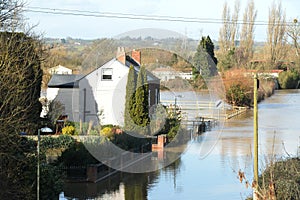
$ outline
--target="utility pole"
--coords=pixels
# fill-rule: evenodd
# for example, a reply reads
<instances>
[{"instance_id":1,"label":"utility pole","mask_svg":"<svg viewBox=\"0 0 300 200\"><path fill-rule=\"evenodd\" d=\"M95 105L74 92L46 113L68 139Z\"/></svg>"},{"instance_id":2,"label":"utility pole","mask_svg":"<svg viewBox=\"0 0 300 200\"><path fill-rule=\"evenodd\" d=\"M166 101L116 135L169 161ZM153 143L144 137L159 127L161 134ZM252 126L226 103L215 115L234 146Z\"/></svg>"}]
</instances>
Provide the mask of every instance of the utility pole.
<instances>
[{"instance_id":1,"label":"utility pole","mask_svg":"<svg viewBox=\"0 0 300 200\"><path fill-rule=\"evenodd\" d=\"M258 114L257 97L259 85L259 82L257 74L255 74L254 79L254 117L254 179L255 185L253 189L254 190L253 195L253 199L256 200L257 198L257 192L256 194L258 187Z\"/></svg>"}]
</instances>

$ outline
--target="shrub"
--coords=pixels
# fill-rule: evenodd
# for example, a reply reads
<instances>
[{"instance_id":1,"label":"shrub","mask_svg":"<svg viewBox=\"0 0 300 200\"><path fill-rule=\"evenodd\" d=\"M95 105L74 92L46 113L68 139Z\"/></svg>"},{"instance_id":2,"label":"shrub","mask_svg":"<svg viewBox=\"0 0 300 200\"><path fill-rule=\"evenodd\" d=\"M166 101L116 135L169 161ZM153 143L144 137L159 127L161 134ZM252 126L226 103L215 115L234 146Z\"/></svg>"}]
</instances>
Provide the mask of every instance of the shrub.
<instances>
[{"instance_id":1,"label":"shrub","mask_svg":"<svg viewBox=\"0 0 300 200\"><path fill-rule=\"evenodd\" d=\"M251 98L246 94L246 90L242 85L238 84L234 84L230 86L230 87L226 92L226 98L227 102L235 106L249 106L251 102Z\"/></svg>"},{"instance_id":2,"label":"shrub","mask_svg":"<svg viewBox=\"0 0 300 200\"><path fill-rule=\"evenodd\" d=\"M75 135L75 127L73 126L65 126L62 130L62 134L65 135Z\"/></svg>"},{"instance_id":3,"label":"shrub","mask_svg":"<svg viewBox=\"0 0 300 200\"><path fill-rule=\"evenodd\" d=\"M41 149L45 150L57 148L61 148L64 149L69 147L76 141L73 138L68 135L60 135L60 136L56 138L51 136L43 137L41 139Z\"/></svg>"},{"instance_id":4,"label":"shrub","mask_svg":"<svg viewBox=\"0 0 300 200\"><path fill-rule=\"evenodd\" d=\"M72 145L61 154L57 161L57 164L61 164L64 166L77 166L91 164L95 164L99 163L99 161L93 157L90 153L86 148L83 143L79 142L74 142L76 143L72 143Z\"/></svg>"},{"instance_id":5,"label":"shrub","mask_svg":"<svg viewBox=\"0 0 300 200\"><path fill-rule=\"evenodd\" d=\"M300 193L300 172L299 174L300 166L300 159L298 158L291 158L283 161L279 161L272 164L265 170L259 178L259 182L260 188L264 189L263 190L262 193L268 195L269 191L269 185L272 184L275 186L275 191L276 199L299 199Z\"/></svg>"},{"instance_id":6,"label":"shrub","mask_svg":"<svg viewBox=\"0 0 300 200\"><path fill-rule=\"evenodd\" d=\"M176 136L178 131L179 131L179 124L177 125L172 127L168 133L167 134L168 141L172 141Z\"/></svg>"},{"instance_id":7,"label":"shrub","mask_svg":"<svg viewBox=\"0 0 300 200\"><path fill-rule=\"evenodd\" d=\"M300 78L299 73L295 71L284 71L279 74L278 80L281 88L284 89L295 89L297 86L298 82Z\"/></svg>"},{"instance_id":8,"label":"shrub","mask_svg":"<svg viewBox=\"0 0 300 200\"><path fill-rule=\"evenodd\" d=\"M66 121L64 125L67 126L71 126L75 127L75 122L71 121Z\"/></svg>"}]
</instances>

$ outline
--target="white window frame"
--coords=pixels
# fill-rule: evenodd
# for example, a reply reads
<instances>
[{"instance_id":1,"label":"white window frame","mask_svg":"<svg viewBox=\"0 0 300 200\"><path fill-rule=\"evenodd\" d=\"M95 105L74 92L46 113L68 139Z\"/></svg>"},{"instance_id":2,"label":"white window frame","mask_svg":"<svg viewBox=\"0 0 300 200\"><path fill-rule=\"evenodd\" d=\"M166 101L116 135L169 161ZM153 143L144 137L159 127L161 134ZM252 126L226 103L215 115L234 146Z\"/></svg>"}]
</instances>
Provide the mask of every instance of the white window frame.
<instances>
[{"instance_id":1,"label":"white window frame","mask_svg":"<svg viewBox=\"0 0 300 200\"><path fill-rule=\"evenodd\" d=\"M103 68L101 71L101 80L106 81L111 81L112 79L113 73L113 69L111 68ZM105 76L107 77L104 77Z\"/></svg>"}]
</instances>

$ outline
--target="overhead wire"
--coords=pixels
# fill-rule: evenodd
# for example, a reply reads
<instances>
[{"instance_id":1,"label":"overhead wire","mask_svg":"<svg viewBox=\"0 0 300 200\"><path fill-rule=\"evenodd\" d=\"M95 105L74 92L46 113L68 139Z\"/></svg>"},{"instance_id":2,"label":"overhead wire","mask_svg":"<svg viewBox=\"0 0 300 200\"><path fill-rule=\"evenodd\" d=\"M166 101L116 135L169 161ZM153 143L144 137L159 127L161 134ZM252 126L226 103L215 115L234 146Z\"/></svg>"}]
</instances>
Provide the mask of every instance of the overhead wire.
<instances>
[{"instance_id":1,"label":"overhead wire","mask_svg":"<svg viewBox=\"0 0 300 200\"><path fill-rule=\"evenodd\" d=\"M230 20L226 20L214 18L208 18L186 17L179 16L159 15L147 15L127 13L111 12L103 12L72 9L49 8L43 7L34 7L28 7L23 10L27 12L46 14L61 15L80 16L86 17L107 18L125 19L136 20L159 21L179 22L192 23L215 24L231 23L242 24L253 24L263 26L269 25L268 21L259 20L253 21L249 21L245 22L241 20L236 20L234 21ZM295 25L295 22L286 22L282 25Z\"/></svg>"}]
</instances>

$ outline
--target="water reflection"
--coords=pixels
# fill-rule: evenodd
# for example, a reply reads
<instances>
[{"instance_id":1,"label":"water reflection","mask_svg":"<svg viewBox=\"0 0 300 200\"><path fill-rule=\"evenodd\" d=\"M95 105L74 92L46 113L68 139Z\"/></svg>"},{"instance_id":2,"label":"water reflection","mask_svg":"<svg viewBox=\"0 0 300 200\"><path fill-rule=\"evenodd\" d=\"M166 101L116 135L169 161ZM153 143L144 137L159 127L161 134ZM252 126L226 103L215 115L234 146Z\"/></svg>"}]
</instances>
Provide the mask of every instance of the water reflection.
<instances>
[{"instance_id":1,"label":"water reflection","mask_svg":"<svg viewBox=\"0 0 300 200\"><path fill-rule=\"evenodd\" d=\"M240 169L245 171L247 179L251 182L253 175L252 161L253 143L253 119L252 110L243 115L227 121L222 128L221 135L218 135L220 130L214 130L192 138L187 149L176 162L161 170L152 173L136 174L121 173L116 175L96 184L89 184L83 183L73 184L67 183L65 186L65 196L72 198L85 199L139 199L159 200L160 199L226 199L230 200L235 199L244 199L252 193L251 189L240 183L237 177L237 171ZM265 166L265 158L273 154L285 157L288 155L296 156L299 144L300 130L299 116L300 110L300 90L290 90L288 91L276 91L276 94L269 98L259 104L259 169L262 170ZM209 155L205 157L201 157L201 149L206 148L204 144L210 144L209 141L214 141L214 146ZM214 140L218 137L218 141Z\"/></svg>"},{"instance_id":2,"label":"water reflection","mask_svg":"<svg viewBox=\"0 0 300 200\"><path fill-rule=\"evenodd\" d=\"M148 189L157 184L158 177L163 174L166 176L171 175L168 177L173 179L174 188L178 188L176 181L176 176L181 165L181 160L179 159L173 163L165 168L163 170L149 173L119 173L109 178L97 183L65 183L64 188L64 192L59 199L76 199L80 200L91 199L114 199L134 200L132 199L141 200L148 200Z\"/></svg>"}]
</instances>

